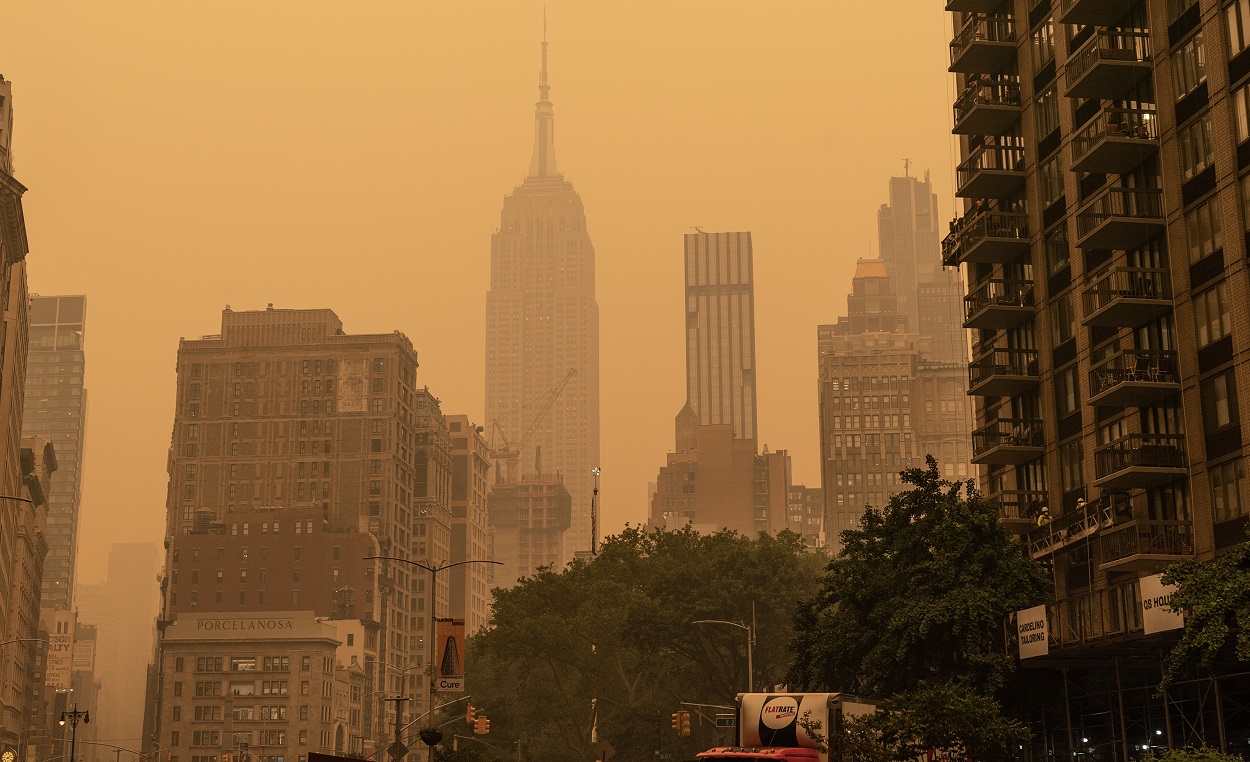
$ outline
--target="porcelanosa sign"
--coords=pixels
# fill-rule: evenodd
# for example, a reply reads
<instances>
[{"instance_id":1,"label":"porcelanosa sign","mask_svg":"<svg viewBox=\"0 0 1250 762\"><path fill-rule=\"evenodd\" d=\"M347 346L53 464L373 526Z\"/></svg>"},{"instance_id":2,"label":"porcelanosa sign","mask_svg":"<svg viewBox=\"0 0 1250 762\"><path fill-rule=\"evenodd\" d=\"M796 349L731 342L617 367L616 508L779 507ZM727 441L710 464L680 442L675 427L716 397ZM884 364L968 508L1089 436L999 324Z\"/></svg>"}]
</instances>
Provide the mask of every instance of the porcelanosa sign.
<instances>
[{"instance_id":1,"label":"porcelanosa sign","mask_svg":"<svg viewBox=\"0 0 1250 762\"><path fill-rule=\"evenodd\" d=\"M274 637L278 638L321 637L325 626L317 622L313 612L275 612L262 614L208 615L179 615L174 625L167 634L167 639L246 639Z\"/></svg>"},{"instance_id":2,"label":"porcelanosa sign","mask_svg":"<svg viewBox=\"0 0 1250 762\"><path fill-rule=\"evenodd\" d=\"M202 619L196 622L196 628L198 632L209 631L275 631L290 630L294 628L294 620L287 618L230 618L228 619Z\"/></svg>"}]
</instances>

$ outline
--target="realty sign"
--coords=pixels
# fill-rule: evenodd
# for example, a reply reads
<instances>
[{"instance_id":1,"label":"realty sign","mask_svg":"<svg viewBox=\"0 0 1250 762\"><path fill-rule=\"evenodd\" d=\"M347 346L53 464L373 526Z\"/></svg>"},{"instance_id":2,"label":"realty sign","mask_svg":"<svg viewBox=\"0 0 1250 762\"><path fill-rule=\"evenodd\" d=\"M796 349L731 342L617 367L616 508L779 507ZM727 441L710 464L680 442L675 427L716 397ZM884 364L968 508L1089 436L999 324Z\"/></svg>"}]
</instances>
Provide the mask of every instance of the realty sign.
<instances>
[{"instance_id":1,"label":"realty sign","mask_svg":"<svg viewBox=\"0 0 1250 762\"><path fill-rule=\"evenodd\" d=\"M1019 649L1019 657L1023 659L1048 655L1048 622L1046 606L1042 605L1017 612L1017 625Z\"/></svg>"}]
</instances>

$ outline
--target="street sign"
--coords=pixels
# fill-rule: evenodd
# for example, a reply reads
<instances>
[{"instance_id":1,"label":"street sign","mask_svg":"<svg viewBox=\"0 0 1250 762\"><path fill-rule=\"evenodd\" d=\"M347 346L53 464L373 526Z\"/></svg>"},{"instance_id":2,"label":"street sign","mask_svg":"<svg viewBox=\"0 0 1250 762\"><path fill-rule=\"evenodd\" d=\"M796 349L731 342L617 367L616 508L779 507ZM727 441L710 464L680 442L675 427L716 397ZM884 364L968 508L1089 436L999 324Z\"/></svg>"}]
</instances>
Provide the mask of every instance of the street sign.
<instances>
[{"instance_id":1,"label":"street sign","mask_svg":"<svg viewBox=\"0 0 1250 762\"><path fill-rule=\"evenodd\" d=\"M397 762L405 757L409 751L408 747L399 740L397 738L393 743L388 746L387 750L393 760Z\"/></svg>"},{"instance_id":2,"label":"street sign","mask_svg":"<svg viewBox=\"0 0 1250 762\"><path fill-rule=\"evenodd\" d=\"M596 758L600 762L609 762L615 755L617 751L608 741L604 740L596 744L593 748Z\"/></svg>"},{"instance_id":3,"label":"street sign","mask_svg":"<svg viewBox=\"0 0 1250 762\"><path fill-rule=\"evenodd\" d=\"M441 692L462 692L464 689L464 675L443 675L436 678L436 689Z\"/></svg>"},{"instance_id":4,"label":"street sign","mask_svg":"<svg viewBox=\"0 0 1250 762\"><path fill-rule=\"evenodd\" d=\"M719 728L731 728L737 726L736 715L734 714L715 714L715 726Z\"/></svg>"}]
</instances>

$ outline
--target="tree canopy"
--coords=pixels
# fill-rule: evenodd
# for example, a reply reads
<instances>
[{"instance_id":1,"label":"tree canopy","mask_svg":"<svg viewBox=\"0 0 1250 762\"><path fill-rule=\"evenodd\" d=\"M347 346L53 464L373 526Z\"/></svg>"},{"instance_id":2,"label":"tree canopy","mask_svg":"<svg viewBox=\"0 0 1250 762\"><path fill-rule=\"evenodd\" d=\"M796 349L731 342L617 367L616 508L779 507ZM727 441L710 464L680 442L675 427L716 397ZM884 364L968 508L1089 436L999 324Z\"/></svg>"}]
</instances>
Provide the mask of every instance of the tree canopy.
<instances>
[{"instance_id":1,"label":"tree canopy","mask_svg":"<svg viewBox=\"0 0 1250 762\"><path fill-rule=\"evenodd\" d=\"M756 689L782 681L789 668L789 643L797 602L816 594L826 556L805 551L800 537L789 532L753 539L728 531L704 535L689 529L657 532L631 527L604 542L596 559L558 571L545 570L509 589L496 591L493 626L471 639L467 647L467 686L475 704L492 718L490 744L514 750L519 739L523 759L580 760L595 758L592 728L624 758L650 758L657 748L685 759L725 738L711 725L712 714L731 710L691 706L692 736L683 739L670 728L670 716L685 703L732 706L735 694L746 690L746 631L727 625L691 623L698 619L749 623L755 602L758 640L753 652Z\"/></svg>"},{"instance_id":2,"label":"tree canopy","mask_svg":"<svg viewBox=\"0 0 1250 762\"><path fill-rule=\"evenodd\" d=\"M1025 557L1017 540L999 524L996 506L982 499L969 483L943 481L931 456L926 468L903 471L902 479L914 488L893 496L883 509L868 507L859 528L842 533L843 550L829 564L820 593L798 609L790 683L805 690L845 691L882 698L913 689L923 681L937 683L958 681L989 696L1003 684L1015 665L1003 647L1003 627L1008 613L1043 602L1051 584L1042 567Z\"/></svg>"},{"instance_id":3,"label":"tree canopy","mask_svg":"<svg viewBox=\"0 0 1250 762\"><path fill-rule=\"evenodd\" d=\"M1189 559L1174 563L1163 573L1162 582L1177 585L1169 600L1173 610L1186 612L1186 622L1179 641L1166 658L1164 684L1232 662L1250 662L1250 541L1233 547L1215 559L1204 561Z\"/></svg>"}]
</instances>

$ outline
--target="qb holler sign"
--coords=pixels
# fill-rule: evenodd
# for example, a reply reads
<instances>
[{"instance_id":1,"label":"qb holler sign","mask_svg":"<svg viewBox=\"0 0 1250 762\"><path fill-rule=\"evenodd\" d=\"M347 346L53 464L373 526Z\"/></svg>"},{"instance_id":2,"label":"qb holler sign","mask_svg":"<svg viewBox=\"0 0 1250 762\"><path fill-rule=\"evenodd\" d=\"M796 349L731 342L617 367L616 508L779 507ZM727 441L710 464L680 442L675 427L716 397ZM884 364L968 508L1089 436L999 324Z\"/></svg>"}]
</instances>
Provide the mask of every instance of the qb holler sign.
<instances>
[{"instance_id":1,"label":"qb holler sign","mask_svg":"<svg viewBox=\"0 0 1250 762\"><path fill-rule=\"evenodd\" d=\"M1175 585L1164 585L1161 580L1161 575L1157 574L1139 579L1139 586L1141 598L1143 630L1146 635L1185 627L1183 613L1171 611L1170 598L1175 589Z\"/></svg>"}]
</instances>

